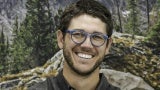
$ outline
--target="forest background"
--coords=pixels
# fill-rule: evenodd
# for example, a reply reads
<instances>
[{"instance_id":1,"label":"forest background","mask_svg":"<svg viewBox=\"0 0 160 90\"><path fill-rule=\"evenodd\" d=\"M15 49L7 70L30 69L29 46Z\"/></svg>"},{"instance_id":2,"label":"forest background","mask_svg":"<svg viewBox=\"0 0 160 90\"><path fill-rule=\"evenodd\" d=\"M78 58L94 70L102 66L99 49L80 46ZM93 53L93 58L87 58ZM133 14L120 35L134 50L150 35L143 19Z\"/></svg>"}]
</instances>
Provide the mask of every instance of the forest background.
<instances>
[{"instance_id":1,"label":"forest background","mask_svg":"<svg viewBox=\"0 0 160 90\"><path fill-rule=\"evenodd\" d=\"M0 3L0 41L0 76L8 74L14 74L40 66L44 65L59 49L57 45L55 33L59 24L59 18L65 7L70 3L77 1L78 0L16 0L2 0ZM109 8L113 16L114 28L114 32L127 33L132 35L132 39L134 40L134 36L137 35L145 37L145 41L142 43L146 43L150 42L148 46L152 48L153 53L160 57L160 18L160 0L98 0L101 2L107 7ZM7 25L4 21L4 18L7 18L11 20ZM13 14L13 11L17 11L19 10L25 10L17 14ZM24 15L22 19L22 15ZM9 31L10 33L6 32Z\"/></svg>"}]
</instances>

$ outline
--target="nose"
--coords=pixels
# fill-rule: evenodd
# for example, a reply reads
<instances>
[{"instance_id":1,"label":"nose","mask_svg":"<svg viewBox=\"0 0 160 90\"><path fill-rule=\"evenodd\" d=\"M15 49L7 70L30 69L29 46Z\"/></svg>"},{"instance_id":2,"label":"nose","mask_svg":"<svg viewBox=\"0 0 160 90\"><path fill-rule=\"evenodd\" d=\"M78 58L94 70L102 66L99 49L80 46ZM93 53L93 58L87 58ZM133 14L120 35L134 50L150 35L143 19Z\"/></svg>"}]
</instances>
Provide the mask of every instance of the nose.
<instances>
[{"instance_id":1,"label":"nose","mask_svg":"<svg viewBox=\"0 0 160 90\"><path fill-rule=\"evenodd\" d=\"M81 45L82 47L93 48L93 46L90 39L90 38L89 34L86 38L86 39Z\"/></svg>"}]
</instances>

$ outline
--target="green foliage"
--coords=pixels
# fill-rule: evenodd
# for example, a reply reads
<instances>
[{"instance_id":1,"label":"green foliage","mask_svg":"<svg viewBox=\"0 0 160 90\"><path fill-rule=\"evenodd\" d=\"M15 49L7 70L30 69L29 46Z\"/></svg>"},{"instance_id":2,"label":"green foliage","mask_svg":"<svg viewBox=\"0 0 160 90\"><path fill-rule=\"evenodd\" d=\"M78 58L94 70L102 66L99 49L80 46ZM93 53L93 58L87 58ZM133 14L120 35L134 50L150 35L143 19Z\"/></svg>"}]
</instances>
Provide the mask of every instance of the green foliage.
<instances>
[{"instance_id":1,"label":"green foliage","mask_svg":"<svg viewBox=\"0 0 160 90\"><path fill-rule=\"evenodd\" d=\"M26 5L28 12L25 19L21 24L19 28L18 23L16 19L14 30L14 38L13 43L11 47L11 53L10 55L12 59L12 61L10 61L12 64L10 69L11 73L17 73L23 70L29 69L34 67L44 65L44 63L54 55L54 53L58 51L58 48L56 42L56 35L54 29L55 29L53 21L51 14L51 10L50 9L48 0L28 0L26 4Z\"/></svg>"},{"instance_id":2,"label":"green foliage","mask_svg":"<svg viewBox=\"0 0 160 90\"><path fill-rule=\"evenodd\" d=\"M138 14L139 14L139 10L137 6L137 0L129 0L127 1L128 3L128 11L130 11L127 22L125 25L125 30L126 28L125 32L128 33L135 35L135 34L139 34L142 33L138 31L140 31L139 28L140 24L139 23L140 18Z\"/></svg>"},{"instance_id":3,"label":"green foliage","mask_svg":"<svg viewBox=\"0 0 160 90\"><path fill-rule=\"evenodd\" d=\"M57 49L54 27L53 19L52 18L48 0L29 0L26 5L28 10L29 10L26 18L25 23L28 26L24 27L29 30L30 30L32 37L30 40L33 42L30 44L33 49L32 52L32 56L35 61L35 65L36 63L39 67L39 65L43 65L48 59L52 57L57 50ZM29 27L28 25L29 23Z\"/></svg>"},{"instance_id":4,"label":"green foliage","mask_svg":"<svg viewBox=\"0 0 160 90\"><path fill-rule=\"evenodd\" d=\"M158 14L157 20L160 20L159 17L160 19L160 10L159 12L160 8L160 0L157 0L156 6Z\"/></svg>"},{"instance_id":5,"label":"green foliage","mask_svg":"<svg viewBox=\"0 0 160 90\"><path fill-rule=\"evenodd\" d=\"M17 26L19 25L18 22L18 17L17 17L14 25L13 32L13 36L14 40L13 38L12 43L10 46L10 52L9 54L10 60L8 60L8 66L9 66L7 74L8 73L17 73L23 70L25 70L31 67L31 65L29 63L31 62L30 55L32 48L33 47L28 47L26 43L26 41L30 40L31 35L29 31L27 31L23 25L24 23L21 24L21 27Z\"/></svg>"},{"instance_id":6,"label":"green foliage","mask_svg":"<svg viewBox=\"0 0 160 90\"><path fill-rule=\"evenodd\" d=\"M0 39L0 70L3 72L0 72L1 74L14 73L18 73L23 70L25 70L38 66L44 65L45 62L49 59L58 51L58 47L57 45L55 29L57 28L55 24L54 26L54 20L57 22L58 22L59 15L52 16L48 0L28 0L26 4L26 5L28 12L24 21L19 26L18 17L16 19L13 30L13 39L11 44L9 48L9 44L8 39L6 42L5 39L4 34L5 33L1 32ZM57 11L60 13L62 12L61 8Z\"/></svg>"},{"instance_id":7,"label":"green foliage","mask_svg":"<svg viewBox=\"0 0 160 90\"><path fill-rule=\"evenodd\" d=\"M152 53L153 53L158 56L160 57L160 18L158 22L158 23L153 26L150 30L150 32L148 32L147 38L145 42L144 42L150 49L151 47ZM160 14L159 15L160 17Z\"/></svg>"},{"instance_id":8,"label":"green foliage","mask_svg":"<svg viewBox=\"0 0 160 90\"><path fill-rule=\"evenodd\" d=\"M154 42L156 45L156 47L159 47L160 45L160 21L159 19L158 23L153 26L150 31L147 37L149 38L146 40Z\"/></svg>"},{"instance_id":9,"label":"green foliage","mask_svg":"<svg viewBox=\"0 0 160 90\"><path fill-rule=\"evenodd\" d=\"M151 25L152 26L156 24L154 23L158 23L160 16L160 0L157 0L157 1L153 7L153 8L150 15L151 17L151 22L152 20Z\"/></svg>"},{"instance_id":10,"label":"green foliage","mask_svg":"<svg viewBox=\"0 0 160 90\"><path fill-rule=\"evenodd\" d=\"M9 51L9 47L8 38L6 42L5 37L3 30L2 28L2 32L0 34L0 74L2 74L2 75L6 73L7 71L7 67L8 69L7 64Z\"/></svg>"}]
</instances>

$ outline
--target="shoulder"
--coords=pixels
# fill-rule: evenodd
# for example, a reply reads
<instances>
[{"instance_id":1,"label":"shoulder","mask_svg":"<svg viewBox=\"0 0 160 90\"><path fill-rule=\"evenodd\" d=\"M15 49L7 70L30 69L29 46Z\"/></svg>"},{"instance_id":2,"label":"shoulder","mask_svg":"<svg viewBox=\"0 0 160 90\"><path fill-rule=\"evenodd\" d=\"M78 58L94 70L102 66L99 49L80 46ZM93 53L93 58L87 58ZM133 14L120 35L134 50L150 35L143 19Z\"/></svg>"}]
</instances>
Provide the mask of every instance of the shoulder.
<instances>
[{"instance_id":1,"label":"shoulder","mask_svg":"<svg viewBox=\"0 0 160 90\"><path fill-rule=\"evenodd\" d=\"M98 88L98 90L119 90L121 89L117 87L112 85L108 82L106 77L105 77L103 73L101 73L100 76L100 82Z\"/></svg>"}]
</instances>

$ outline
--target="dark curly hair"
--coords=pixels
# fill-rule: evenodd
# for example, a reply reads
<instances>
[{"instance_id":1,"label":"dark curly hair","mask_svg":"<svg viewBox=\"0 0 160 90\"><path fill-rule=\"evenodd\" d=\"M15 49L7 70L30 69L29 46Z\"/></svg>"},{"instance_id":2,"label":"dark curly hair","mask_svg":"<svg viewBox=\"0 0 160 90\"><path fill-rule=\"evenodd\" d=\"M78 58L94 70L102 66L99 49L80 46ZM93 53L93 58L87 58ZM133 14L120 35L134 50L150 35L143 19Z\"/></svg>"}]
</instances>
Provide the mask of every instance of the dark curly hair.
<instances>
[{"instance_id":1,"label":"dark curly hair","mask_svg":"<svg viewBox=\"0 0 160 90\"><path fill-rule=\"evenodd\" d=\"M106 31L108 36L110 37L112 34L113 30L113 26L111 14L109 10L107 8L97 1L91 0L81 0L77 1L78 2L72 4L64 10L64 11L61 17L60 16L60 21L59 28L62 32L66 32L64 31L67 30L70 24L72 18L77 17L84 14L91 15L91 16L99 18L99 19L105 23L106 23Z\"/></svg>"}]
</instances>

